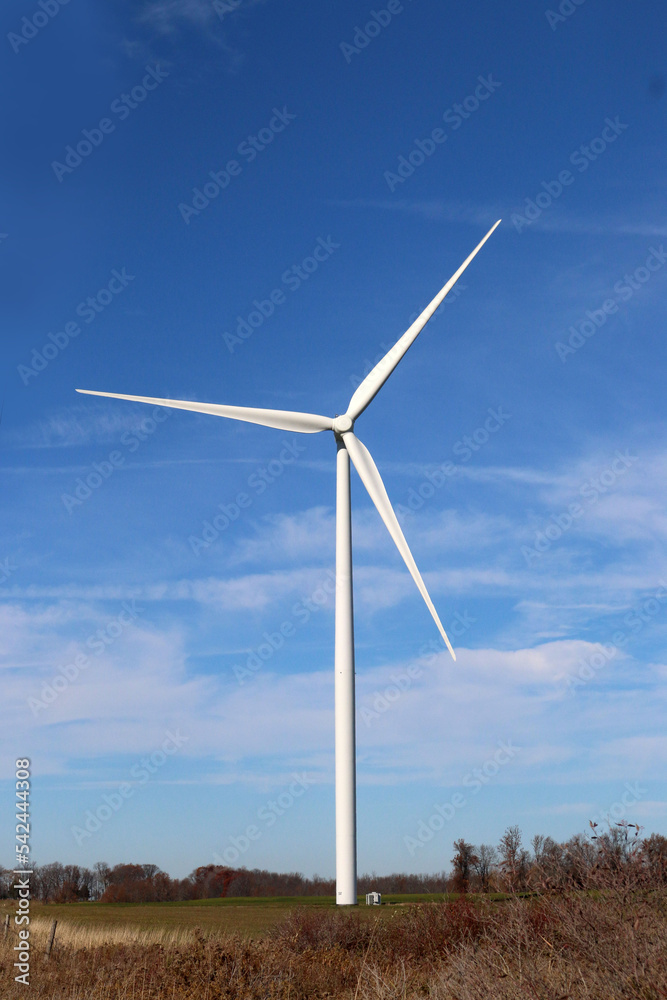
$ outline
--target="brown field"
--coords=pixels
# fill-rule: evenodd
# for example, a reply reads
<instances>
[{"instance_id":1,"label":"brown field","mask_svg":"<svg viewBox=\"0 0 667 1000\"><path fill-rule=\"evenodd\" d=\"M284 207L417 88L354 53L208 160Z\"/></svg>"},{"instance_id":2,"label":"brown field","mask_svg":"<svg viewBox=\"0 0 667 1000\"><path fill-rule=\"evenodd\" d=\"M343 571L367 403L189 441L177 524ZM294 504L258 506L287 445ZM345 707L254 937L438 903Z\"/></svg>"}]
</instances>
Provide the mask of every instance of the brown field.
<instances>
[{"instance_id":1,"label":"brown field","mask_svg":"<svg viewBox=\"0 0 667 1000\"><path fill-rule=\"evenodd\" d=\"M426 902L340 912L326 900L308 899L309 905L294 906L295 901L210 901L206 903L98 906L94 904L32 907L30 996L47 1000L302 1000L313 998L462 1000L537 998L541 1000L667 1000L667 893L663 890L546 893L542 896L495 899L464 897L448 902ZM13 935L0 940L0 996L5 1000L26 996L26 987L13 983ZM59 919L55 949L47 963L42 954L51 918Z\"/></svg>"},{"instance_id":2,"label":"brown field","mask_svg":"<svg viewBox=\"0 0 667 1000\"><path fill-rule=\"evenodd\" d=\"M63 942L65 934L87 934L98 943L115 942L121 939L155 943L188 943L194 940L194 930L198 928L206 937L235 935L245 938L263 936L284 917L286 904L279 900L208 900L185 902L103 904L97 903L31 904L31 927L39 927L43 921L49 925L53 919L58 920L57 939ZM0 905L0 922L4 922L4 912L14 913L13 903L3 901ZM288 905L293 906L296 901L290 900Z\"/></svg>"},{"instance_id":3,"label":"brown field","mask_svg":"<svg viewBox=\"0 0 667 1000\"><path fill-rule=\"evenodd\" d=\"M66 936L85 931L97 943L115 942L132 940L154 943L189 943L193 941L195 928L206 937L227 937L232 934L244 938L257 938L266 936L272 928L284 918L286 910L301 907L320 909L334 909L334 897L307 897L233 898L154 903L123 903L119 904L84 902L47 905L31 902L31 928L40 928L43 921L49 925L54 919L58 920L58 941L64 941ZM405 895L384 895L383 916L393 906L416 902L443 901L443 894ZM8 912L13 915L16 906L12 901L0 901L0 925L4 923L4 915ZM359 912L364 920L379 911L363 906Z\"/></svg>"}]
</instances>

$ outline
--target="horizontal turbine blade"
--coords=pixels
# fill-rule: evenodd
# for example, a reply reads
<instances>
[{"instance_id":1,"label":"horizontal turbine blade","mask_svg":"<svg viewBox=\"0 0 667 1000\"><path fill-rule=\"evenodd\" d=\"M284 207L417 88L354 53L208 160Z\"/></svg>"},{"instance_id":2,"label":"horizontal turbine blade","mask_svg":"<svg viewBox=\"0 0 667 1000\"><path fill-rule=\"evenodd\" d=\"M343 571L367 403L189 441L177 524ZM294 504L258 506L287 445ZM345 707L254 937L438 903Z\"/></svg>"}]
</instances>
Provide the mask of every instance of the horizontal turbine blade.
<instances>
[{"instance_id":1,"label":"horizontal turbine blade","mask_svg":"<svg viewBox=\"0 0 667 1000\"><path fill-rule=\"evenodd\" d=\"M398 521L377 468L369 451L351 430L342 435L345 446L356 469L371 498L395 543L425 602L454 660L456 656L429 595Z\"/></svg>"},{"instance_id":2,"label":"horizontal turbine blade","mask_svg":"<svg viewBox=\"0 0 667 1000\"><path fill-rule=\"evenodd\" d=\"M371 371L356 389L348 405L347 415L354 420L363 412L389 377L420 332L442 303L447 294L502 220L498 220L433 300L385 356Z\"/></svg>"},{"instance_id":3,"label":"horizontal turbine blade","mask_svg":"<svg viewBox=\"0 0 667 1000\"><path fill-rule=\"evenodd\" d=\"M279 410L263 409L197 402L174 400L77 389L79 393L127 400L215 415L289 431L308 433L315 433L333 428L333 418L313 414Z\"/></svg>"}]
</instances>

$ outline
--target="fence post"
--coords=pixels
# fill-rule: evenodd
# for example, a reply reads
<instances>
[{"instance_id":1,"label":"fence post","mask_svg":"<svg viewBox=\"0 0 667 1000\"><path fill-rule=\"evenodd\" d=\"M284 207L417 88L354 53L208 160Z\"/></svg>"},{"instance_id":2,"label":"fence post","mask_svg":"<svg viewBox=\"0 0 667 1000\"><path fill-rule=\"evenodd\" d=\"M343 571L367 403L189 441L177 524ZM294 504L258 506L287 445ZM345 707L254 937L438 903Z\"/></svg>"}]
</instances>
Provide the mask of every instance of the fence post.
<instances>
[{"instance_id":1,"label":"fence post","mask_svg":"<svg viewBox=\"0 0 667 1000\"><path fill-rule=\"evenodd\" d=\"M54 942L57 924L57 920L53 920L50 931L46 947L45 954L45 958L48 959L50 955L52 948Z\"/></svg>"}]
</instances>

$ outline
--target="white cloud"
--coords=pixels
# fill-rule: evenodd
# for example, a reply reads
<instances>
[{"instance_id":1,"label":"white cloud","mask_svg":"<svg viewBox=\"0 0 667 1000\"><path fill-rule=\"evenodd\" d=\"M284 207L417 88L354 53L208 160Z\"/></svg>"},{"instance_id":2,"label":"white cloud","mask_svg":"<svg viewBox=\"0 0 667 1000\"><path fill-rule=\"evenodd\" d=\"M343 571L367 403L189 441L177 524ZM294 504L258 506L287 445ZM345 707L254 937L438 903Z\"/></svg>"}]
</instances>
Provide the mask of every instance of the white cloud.
<instances>
[{"instance_id":1,"label":"white cloud","mask_svg":"<svg viewBox=\"0 0 667 1000\"><path fill-rule=\"evenodd\" d=\"M136 432L151 412L146 408L124 407L110 408L93 404L67 407L51 414L45 419L4 433L4 441L12 448L33 449L64 448L117 443L125 432Z\"/></svg>"},{"instance_id":2,"label":"white cloud","mask_svg":"<svg viewBox=\"0 0 667 1000\"><path fill-rule=\"evenodd\" d=\"M227 68L230 73L238 72L244 61L244 54L229 43L226 36L230 23L234 17L242 16L255 6L265 3L268 0L243 0L240 6L220 16L213 5L213 0L149 0L141 9L136 19L139 24L148 28L158 36L168 37L172 36L177 37L182 27L189 27L197 31L211 43L224 53L227 59ZM126 41L123 46L131 51L134 46ZM221 31L223 16L225 21L225 34Z\"/></svg>"},{"instance_id":3,"label":"white cloud","mask_svg":"<svg viewBox=\"0 0 667 1000\"><path fill-rule=\"evenodd\" d=\"M310 561L314 558L331 560L335 549L335 516L330 508L321 506L291 514L269 515L251 525L252 536L239 539L231 558L231 565L250 562L273 563L277 561L299 562Z\"/></svg>"},{"instance_id":4,"label":"white cloud","mask_svg":"<svg viewBox=\"0 0 667 1000\"><path fill-rule=\"evenodd\" d=\"M188 666L186 634L172 625L159 629L138 619L100 655L89 654L89 662L46 707L32 713L27 698L43 699L45 688L85 644L70 639L72 620L78 618L78 634L85 637L91 628L90 607L13 608L12 645L24 648L27 661L21 670L6 670L0 727L5 734L20 729L43 773L96 776L95 760L118 760L151 752L159 746L166 730L177 726L188 739L182 753L193 762L192 781L269 783L290 768L304 768L325 781L332 781L333 721L333 669L283 673L266 663L240 686L232 673L198 675ZM631 677L632 659L619 655L594 684L572 697L562 679L601 647L594 643L571 639L511 650L459 648L456 665L446 654L398 661L358 673L358 733L360 781L399 784L416 780L455 785L467 770L484 762L502 738L521 748L511 767L503 771L502 782L567 781L625 776L630 781L651 773L659 761L667 763L667 739L662 734L665 698L664 673L659 667L646 671L643 686L631 692L617 690L608 680Z\"/></svg>"}]
</instances>

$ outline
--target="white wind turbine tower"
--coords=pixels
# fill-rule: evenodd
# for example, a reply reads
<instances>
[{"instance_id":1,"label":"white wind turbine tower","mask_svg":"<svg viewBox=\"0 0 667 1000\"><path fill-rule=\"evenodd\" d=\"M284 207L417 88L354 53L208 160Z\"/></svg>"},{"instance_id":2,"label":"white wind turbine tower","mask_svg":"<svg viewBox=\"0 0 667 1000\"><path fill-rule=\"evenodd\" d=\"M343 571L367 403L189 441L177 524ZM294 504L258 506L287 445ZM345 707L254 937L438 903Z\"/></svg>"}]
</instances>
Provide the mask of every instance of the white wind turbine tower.
<instances>
[{"instance_id":1,"label":"white wind turbine tower","mask_svg":"<svg viewBox=\"0 0 667 1000\"><path fill-rule=\"evenodd\" d=\"M312 433L333 430L337 446L336 523L335 662L335 736L336 902L341 905L355 905L357 901L355 700L350 471L351 460L408 568L453 658L455 654L425 586L391 504L378 470L368 450L353 432L354 422L368 406L461 275L500 223L499 219L433 300L387 354L366 377L352 395L346 414L332 418L315 414L175 400L86 390L77 392L206 413L294 432Z\"/></svg>"}]
</instances>

